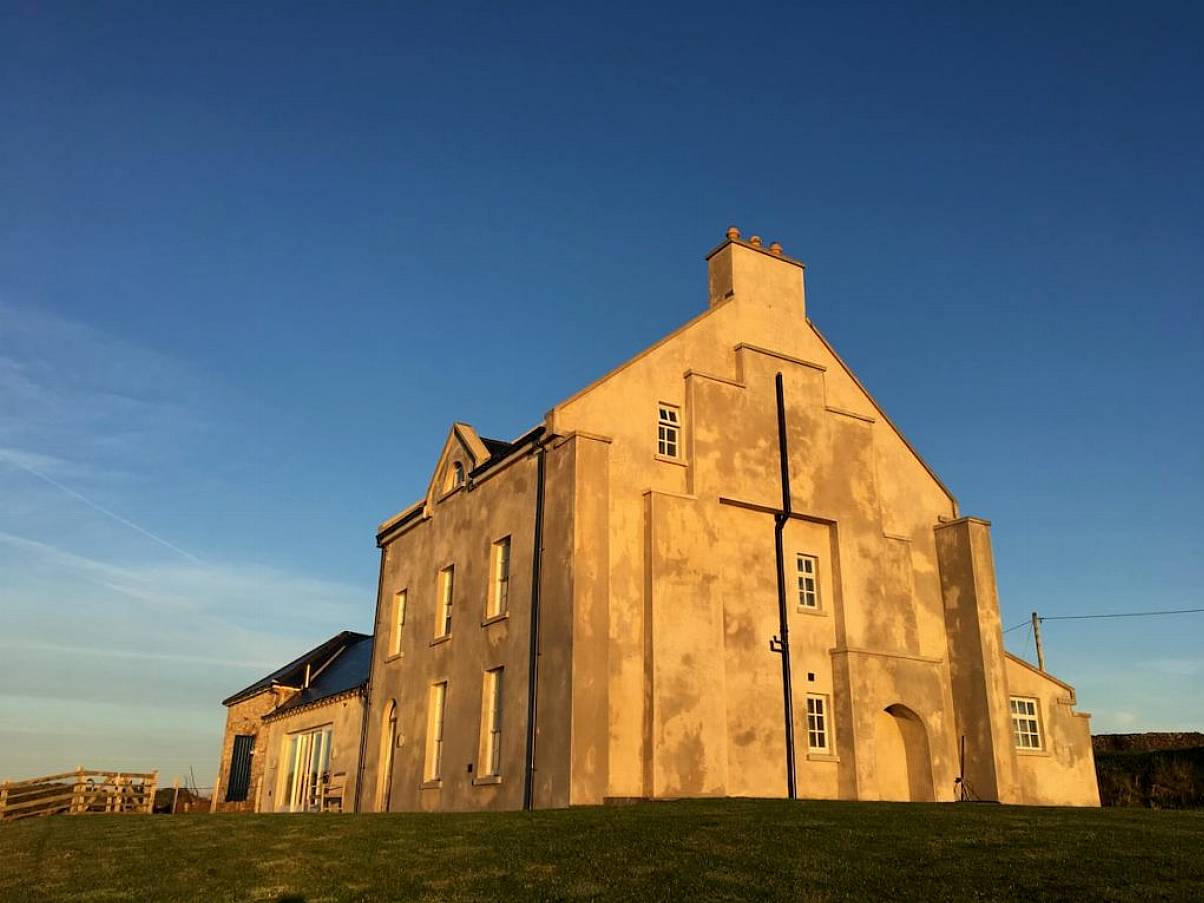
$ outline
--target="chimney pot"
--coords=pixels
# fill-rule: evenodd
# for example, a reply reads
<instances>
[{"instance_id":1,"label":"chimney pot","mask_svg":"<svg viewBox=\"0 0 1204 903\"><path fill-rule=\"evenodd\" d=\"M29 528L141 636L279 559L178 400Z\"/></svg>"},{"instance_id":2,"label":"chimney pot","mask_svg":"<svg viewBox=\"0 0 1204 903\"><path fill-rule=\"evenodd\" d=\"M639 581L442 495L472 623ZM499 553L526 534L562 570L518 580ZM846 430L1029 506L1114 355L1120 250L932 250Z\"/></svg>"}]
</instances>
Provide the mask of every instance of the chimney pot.
<instances>
[{"instance_id":1,"label":"chimney pot","mask_svg":"<svg viewBox=\"0 0 1204 903\"><path fill-rule=\"evenodd\" d=\"M769 251L776 256L781 256L783 251L782 247L780 243L775 241L769 245Z\"/></svg>"},{"instance_id":2,"label":"chimney pot","mask_svg":"<svg viewBox=\"0 0 1204 903\"><path fill-rule=\"evenodd\" d=\"M754 235L750 237L749 242L753 247L760 248L762 244L762 240L760 236Z\"/></svg>"},{"instance_id":3,"label":"chimney pot","mask_svg":"<svg viewBox=\"0 0 1204 903\"><path fill-rule=\"evenodd\" d=\"M734 225L727 228L726 235L727 239L735 241L740 239L740 230Z\"/></svg>"}]
</instances>

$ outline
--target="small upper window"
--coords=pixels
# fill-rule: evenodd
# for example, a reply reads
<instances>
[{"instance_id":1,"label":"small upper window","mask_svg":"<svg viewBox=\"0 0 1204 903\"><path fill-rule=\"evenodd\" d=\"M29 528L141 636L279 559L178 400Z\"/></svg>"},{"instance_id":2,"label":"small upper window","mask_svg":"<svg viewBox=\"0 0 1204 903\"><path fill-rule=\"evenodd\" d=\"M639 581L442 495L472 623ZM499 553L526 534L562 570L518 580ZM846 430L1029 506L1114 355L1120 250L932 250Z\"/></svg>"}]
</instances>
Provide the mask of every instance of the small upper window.
<instances>
[{"instance_id":1,"label":"small upper window","mask_svg":"<svg viewBox=\"0 0 1204 903\"><path fill-rule=\"evenodd\" d=\"M799 553L797 557L798 606L803 609L815 610L819 609L818 579L818 563L816 557Z\"/></svg>"},{"instance_id":2,"label":"small upper window","mask_svg":"<svg viewBox=\"0 0 1204 903\"><path fill-rule=\"evenodd\" d=\"M490 618L502 615L508 611L508 599L510 579L510 558L511 540L508 536L492 544L492 579L487 604L486 617Z\"/></svg>"},{"instance_id":3,"label":"small upper window","mask_svg":"<svg viewBox=\"0 0 1204 903\"><path fill-rule=\"evenodd\" d=\"M678 407L661 403L658 407L658 430L657 453L665 457L676 458L680 457L680 412Z\"/></svg>"},{"instance_id":4,"label":"small upper window","mask_svg":"<svg viewBox=\"0 0 1204 903\"><path fill-rule=\"evenodd\" d=\"M1043 749L1039 721L1037 700L1031 698L1011 697L1010 706L1015 745L1017 749L1028 750L1039 750Z\"/></svg>"},{"instance_id":5,"label":"small upper window","mask_svg":"<svg viewBox=\"0 0 1204 903\"><path fill-rule=\"evenodd\" d=\"M407 591L403 589L394 595L390 630L389 655L394 656L401 654L406 615Z\"/></svg>"},{"instance_id":6,"label":"small upper window","mask_svg":"<svg viewBox=\"0 0 1204 903\"><path fill-rule=\"evenodd\" d=\"M439 612L436 619L436 627L435 638L441 638L451 634L454 587L454 566L450 565L439 571Z\"/></svg>"}]
</instances>

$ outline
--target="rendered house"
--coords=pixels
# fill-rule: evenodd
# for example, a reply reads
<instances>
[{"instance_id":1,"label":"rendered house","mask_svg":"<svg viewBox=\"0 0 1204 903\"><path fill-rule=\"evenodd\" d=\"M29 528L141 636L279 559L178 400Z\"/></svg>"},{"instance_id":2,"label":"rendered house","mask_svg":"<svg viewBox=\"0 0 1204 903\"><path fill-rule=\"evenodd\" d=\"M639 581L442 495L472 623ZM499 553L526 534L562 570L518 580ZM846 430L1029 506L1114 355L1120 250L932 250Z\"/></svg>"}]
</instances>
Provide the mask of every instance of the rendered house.
<instances>
[{"instance_id":1,"label":"rendered house","mask_svg":"<svg viewBox=\"0 0 1204 903\"><path fill-rule=\"evenodd\" d=\"M211 811L313 812L350 810L358 768L372 636L344 631L223 701L229 712Z\"/></svg>"},{"instance_id":2,"label":"rendered house","mask_svg":"<svg viewBox=\"0 0 1204 903\"><path fill-rule=\"evenodd\" d=\"M1009 803L1099 805L1087 715L1074 712L1074 689L1003 651L988 521L962 515L957 502L806 317L802 264L733 230L707 257L709 300L700 316L549 411L538 427L511 443L484 439L465 423L452 426L424 497L379 527L380 582L357 806L360 811L499 809L594 804L610 799L700 796L788 796L877 800L952 800L962 794Z\"/></svg>"}]
</instances>

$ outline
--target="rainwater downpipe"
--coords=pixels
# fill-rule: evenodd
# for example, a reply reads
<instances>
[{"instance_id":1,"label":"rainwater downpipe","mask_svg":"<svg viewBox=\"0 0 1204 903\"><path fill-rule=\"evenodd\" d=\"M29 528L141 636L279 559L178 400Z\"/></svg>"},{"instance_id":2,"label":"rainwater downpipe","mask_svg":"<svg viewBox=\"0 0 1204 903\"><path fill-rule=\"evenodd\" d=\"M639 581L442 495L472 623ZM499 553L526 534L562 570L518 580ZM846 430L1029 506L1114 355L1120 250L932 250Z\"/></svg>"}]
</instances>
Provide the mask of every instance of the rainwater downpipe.
<instances>
[{"instance_id":1,"label":"rainwater downpipe","mask_svg":"<svg viewBox=\"0 0 1204 903\"><path fill-rule=\"evenodd\" d=\"M775 378L782 499L782 508L775 516L775 537L779 622L779 636L769 643L771 650L781 655L785 736L787 789L789 799L797 799L791 655L790 651L784 549L784 527L792 515L783 380L780 371Z\"/></svg>"},{"instance_id":2,"label":"rainwater downpipe","mask_svg":"<svg viewBox=\"0 0 1204 903\"><path fill-rule=\"evenodd\" d=\"M538 665L540 632L541 568L543 545L543 527L546 472L546 446L541 442L536 449L537 473L531 577L530 639L528 672L527 728L524 777L523 810L534 809L533 799L537 727L536 721L538 696Z\"/></svg>"}]
</instances>

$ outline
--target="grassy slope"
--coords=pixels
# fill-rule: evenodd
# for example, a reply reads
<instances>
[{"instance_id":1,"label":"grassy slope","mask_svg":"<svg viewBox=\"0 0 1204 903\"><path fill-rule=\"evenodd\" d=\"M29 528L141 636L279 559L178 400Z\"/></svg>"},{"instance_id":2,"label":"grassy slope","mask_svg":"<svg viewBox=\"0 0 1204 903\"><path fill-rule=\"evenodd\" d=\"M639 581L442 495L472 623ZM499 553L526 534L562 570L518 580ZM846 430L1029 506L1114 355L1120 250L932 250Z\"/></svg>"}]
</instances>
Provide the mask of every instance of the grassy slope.
<instances>
[{"instance_id":1,"label":"grassy slope","mask_svg":"<svg viewBox=\"0 0 1204 903\"><path fill-rule=\"evenodd\" d=\"M94 816L33 819L0 827L0 900L248 900L297 901L443 899L813 900L877 897L896 899L1204 899L1204 811L1026 809L982 804L941 805L723 800L528 813L358 816Z\"/></svg>"}]
</instances>

